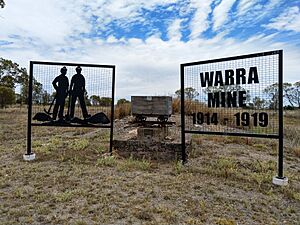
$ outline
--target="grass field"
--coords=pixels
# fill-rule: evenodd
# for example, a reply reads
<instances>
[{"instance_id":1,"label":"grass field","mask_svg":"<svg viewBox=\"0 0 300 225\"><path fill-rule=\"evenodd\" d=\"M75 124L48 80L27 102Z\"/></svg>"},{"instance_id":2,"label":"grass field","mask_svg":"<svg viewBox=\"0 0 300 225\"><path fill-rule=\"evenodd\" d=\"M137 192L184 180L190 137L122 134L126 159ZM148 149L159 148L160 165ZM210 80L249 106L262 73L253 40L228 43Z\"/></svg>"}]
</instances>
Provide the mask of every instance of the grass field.
<instances>
[{"instance_id":1,"label":"grass field","mask_svg":"<svg viewBox=\"0 0 300 225\"><path fill-rule=\"evenodd\" d=\"M299 224L300 218L300 111L287 112L285 119L285 174L289 179L289 185L285 187L272 186L272 177L276 175L277 145L275 140L212 136L193 136L192 149L187 167L175 162L168 163L119 157L116 152L112 157L107 154L109 136L108 131L92 129L63 129L39 127L33 127L33 148L38 158L32 162L23 161L22 156L26 149L26 110L9 108L0 111L0 224L72 224L76 225L91 224L216 224L220 225L243 224Z\"/></svg>"}]
</instances>

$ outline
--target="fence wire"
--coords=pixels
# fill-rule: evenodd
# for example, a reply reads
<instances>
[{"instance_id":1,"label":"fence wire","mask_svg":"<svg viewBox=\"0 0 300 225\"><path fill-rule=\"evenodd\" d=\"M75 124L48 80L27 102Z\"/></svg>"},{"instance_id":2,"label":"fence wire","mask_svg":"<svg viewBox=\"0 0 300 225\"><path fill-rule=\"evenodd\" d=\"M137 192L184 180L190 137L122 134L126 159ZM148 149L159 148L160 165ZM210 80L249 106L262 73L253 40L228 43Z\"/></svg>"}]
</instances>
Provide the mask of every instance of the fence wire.
<instances>
[{"instance_id":1,"label":"fence wire","mask_svg":"<svg viewBox=\"0 0 300 225\"><path fill-rule=\"evenodd\" d=\"M81 73L85 80L85 88L84 99L88 114L93 115L97 113L102 112L106 114L108 118L110 118L113 93L113 67L92 66L88 66L84 64L69 64L65 66L67 70L66 77L68 78L69 88L71 83L72 78L76 73L76 67L80 66L82 70ZM52 115L54 106L56 101L55 97L57 93L52 83L56 77L61 74L61 70L63 66L61 62L57 65L45 63L46 64L38 63L33 63L32 73L33 77L32 82L33 86L32 91L32 117L39 112L48 112ZM75 112L74 117L83 118L83 113L80 106L79 99L76 100L75 107ZM64 116L66 116L68 112L68 108L70 107L69 101L71 95L68 93L65 99ZM32 121L35 123L40 123L37 121Z\"/></svg>"},{"instance_id":2,"label":"fence wire","mask_svg":"<svg viewBox=\"0 0 300 225\"><path fill-rule=\"evenodd\" d=\"M206 61L197 63L183 64L184 87L185 103L185 130L188 131L231 133L251 134L265 134L278 135L279 108L278 96L279 86L278 82L279 72L279 54L262 55L253 57L230 60L225 59L221 61L213 62Z\"/></svg>"}]
</instances>

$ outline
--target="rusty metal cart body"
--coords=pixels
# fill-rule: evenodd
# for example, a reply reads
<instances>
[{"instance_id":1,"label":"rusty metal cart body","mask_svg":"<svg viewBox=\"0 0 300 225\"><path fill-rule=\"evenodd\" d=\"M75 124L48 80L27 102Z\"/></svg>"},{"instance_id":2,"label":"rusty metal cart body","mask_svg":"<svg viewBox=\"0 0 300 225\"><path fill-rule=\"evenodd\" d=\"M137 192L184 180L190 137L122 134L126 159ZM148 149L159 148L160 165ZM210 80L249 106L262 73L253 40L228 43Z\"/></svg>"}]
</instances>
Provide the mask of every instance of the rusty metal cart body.
<instances>
[{"instance_id":1,"label":"rusty metal cart body","mask_svg":"<svg viewBox=\"0 0 300 225\"><path fill-rule=\"evenodd\" d=\"M156 117L158 121L167 121L171 115L172 113L172 97L168 96L133 96L131 97L132 109L132 115L136 117L134 118L138 121L144 121L149 117Z\"/></svg>"}]
</instances>

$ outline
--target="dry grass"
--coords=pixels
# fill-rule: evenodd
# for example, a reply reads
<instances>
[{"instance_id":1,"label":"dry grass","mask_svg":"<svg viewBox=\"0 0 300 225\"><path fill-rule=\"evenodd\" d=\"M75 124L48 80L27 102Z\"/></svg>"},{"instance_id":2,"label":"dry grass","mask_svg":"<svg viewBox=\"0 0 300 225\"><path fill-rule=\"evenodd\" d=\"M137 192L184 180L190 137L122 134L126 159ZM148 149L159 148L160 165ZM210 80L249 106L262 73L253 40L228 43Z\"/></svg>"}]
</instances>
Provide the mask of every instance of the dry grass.
<instances>
[{"instance_id":1,"label":"dry grass","mask_svg":"<svg viewBox=\"0 0 300 225\"><path fill-rule=\"evenodd\" d=\"M121 119L130 115L131 115L131 103L123 103L125 104L120 104L115 107L115 119Z\"/></svg>"},{"instance_id":2,"label":"dry grass","mask_svg":"<svg viewBox=\"0 0 300 225\"><path fill-rule=\"evenodd\" d=\"M284 134L285 138L291 142L293 146L300 146L300 127L297 127L293 125L286 125L284 128Z\"/></svg>"},{"instance_id":3,"label":"dry grass","mask_svg":"<svg viewBox=\"0 0 300 225\"><path fill-rule=\"evenodd\" d=\"M300 158L300 146L295 147L293 149L293 153L296 157Z\"/></svg>"},{"instance_id":4,"label":"dry grass","mask_svg":"<svg viewBox=\"0 0 300 225\"><path fill-rule=\"evenodd\" d=\"M291 111L286 111L284 119L285 124L284 127L284 135L286 142L287 147L288 145L288 153L291 153L293 157L295 157L300 158L300 110L293 110Z\"/></svg>"},{"instance_id":5,"label":"dry grass","mask_svg":"<svg viewBox=\"0 0 300 225\"><path fill-rule=\"evenodd\" d=\"M299 123L300 119L300 109L297 109L293 110L286 110L285 113L285 117L288 118L290 119L288 120L294 119L298 120Z\"/></svg>"},{"instance_id":6,"label":"dry grass","mask_svg":"<svg viewBox=\"0 0 300 225\"><path fill-rule=\"evenodd\" d=\"M173 98L172 101L172 112L175 114L179 114L181 110L180 105L180 99L178 98Z\"/></svg>"},{"instance_id":7,"label":"dry grass","mask_svg":"<svg viewBox=\"0 0 300 225\"><path fill-rule=\"evenodd\" d=\"M271 180L276 173L277 154L271 154L276 146L273 141L241 138L227 138L208 136L194 136L193 151L188 164L184 166L178 162L167 164L129 158L120 158L115 154L111 156L107 154L109 134L104 130L82 129L33 128L33 148L38 158L32 162L24 162L22 158L26 145L26 112L14 109L0 111L0 215L0 224L285 224L297 224L300 219L300 174L299 158L295 157L291 143L294 138L286 139L285 144L287 156L285 163L286 175L289 179L289 187L279 187L272 185Z\"/></svg>"}]
</instances>

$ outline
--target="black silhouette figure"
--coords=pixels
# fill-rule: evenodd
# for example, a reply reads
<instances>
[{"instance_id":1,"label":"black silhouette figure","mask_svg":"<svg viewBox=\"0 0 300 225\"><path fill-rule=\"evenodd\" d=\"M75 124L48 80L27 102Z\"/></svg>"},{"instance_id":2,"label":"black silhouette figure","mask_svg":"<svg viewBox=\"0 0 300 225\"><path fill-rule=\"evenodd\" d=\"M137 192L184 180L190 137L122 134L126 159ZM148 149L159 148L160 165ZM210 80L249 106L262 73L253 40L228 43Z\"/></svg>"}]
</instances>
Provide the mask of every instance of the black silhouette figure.
<instances>
[{"instance_id":1,"label":"black silhouette figure","mask_svg":"<svg viewBox=\"0 0 300 225\"><path fill-rule=\"evenodd\" d=\"M66 67L62 67L60 71L62 73L54 79L52 83L56 91L55 102L54 108L53 111L53 120L57 120L56 119L58 113L58 116L59 120L63 120L63 116L64 110L65 100L68 94L68 90L69 84L68 78L66 77L67 69ZM58 111L59 109L59 113Z\"/></svg>"},{"instance_id":2,"label":"black silhouette figure","mask_svg":"<svg viewBox=\"0 0 300 225\"><path fill-rule=\"evenodd\" d=\"M74 74L71 80L70 90L71 102L70 111L70 115L71 121L74 117L75 109L75 104L78 97L80 104L82 112L84 119L86 119L90 117L90 115L88 114L84 98L85 88L85 79L83 75L81 73L82 70L80 66L79 65L76 69L77 74L76 72L75 76Z\"/></svg>"}]
</instances>

